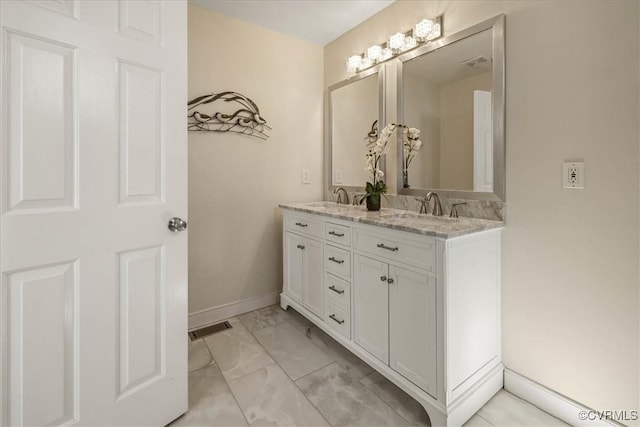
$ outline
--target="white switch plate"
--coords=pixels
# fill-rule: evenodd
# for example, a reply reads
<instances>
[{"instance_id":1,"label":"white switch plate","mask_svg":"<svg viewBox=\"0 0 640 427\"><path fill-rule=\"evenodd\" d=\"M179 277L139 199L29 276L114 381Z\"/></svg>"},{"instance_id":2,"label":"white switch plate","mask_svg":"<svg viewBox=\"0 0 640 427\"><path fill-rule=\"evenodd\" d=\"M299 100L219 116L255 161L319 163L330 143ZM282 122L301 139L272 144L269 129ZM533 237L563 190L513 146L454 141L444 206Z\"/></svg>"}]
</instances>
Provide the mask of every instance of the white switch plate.
<instances>
[{"instance_id":1,"label":"white switch plate","mask_svg":"<svg viewBox=\"0 0 640 427\"><path fill-rule=\"evenodd\" d=\"M564 162L563 165L563 187L570 189L584 189L584 180L585 176L584 167L584 162Z\"/></svg>"},{"instance_id":2,"label":"white switch plate","mask_svg":"<svg viewBox=\"0 0 640 427\"><path fill-rule=\"evenodd\" d=\"M336 169L335 174L335 184L342 184L343 174L342 169Z\"/></svg>"},{"instance_id":3,"label":"white switch plate","mask_svg":"<svg viewBox=\"0 0 640 427\"><path fill-rule=\"evenodd\" d=\"M301 180L302 184L310 184L310 170L308 169L302 169L302 178Z\"/></svg>"}]
</instances>

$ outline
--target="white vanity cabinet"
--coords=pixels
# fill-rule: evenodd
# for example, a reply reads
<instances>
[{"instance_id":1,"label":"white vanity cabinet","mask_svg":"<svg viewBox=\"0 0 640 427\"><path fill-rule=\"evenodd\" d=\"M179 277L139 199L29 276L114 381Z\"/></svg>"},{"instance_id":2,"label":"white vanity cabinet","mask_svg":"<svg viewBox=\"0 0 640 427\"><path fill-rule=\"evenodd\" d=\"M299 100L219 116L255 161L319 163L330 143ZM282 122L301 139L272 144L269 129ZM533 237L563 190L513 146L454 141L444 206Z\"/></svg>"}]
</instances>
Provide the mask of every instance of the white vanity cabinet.
<instances>
[{"instance_id":1,"label":"white vanity cabinet","mask_svg":"<svg viewBox=\"0 0 640 427\"><path fill-rule=\"evenodd\" d=\"M432 426L461 426L503 386L503 368L501 356L500 277L500 254L501 224L468 219L469 230L459 231L464 220L451 222L429 235L426 228L400 232L398 223L385 222L384 215L363 215L355 208L335 208L345 218L338 218L323 211L317 213L303 212L281 205L284 209L284 282L281 305L284 309L291 306L422 404L429 415ZM351 221L348 212L353 212Z\"/></svg>"}]
</instances>

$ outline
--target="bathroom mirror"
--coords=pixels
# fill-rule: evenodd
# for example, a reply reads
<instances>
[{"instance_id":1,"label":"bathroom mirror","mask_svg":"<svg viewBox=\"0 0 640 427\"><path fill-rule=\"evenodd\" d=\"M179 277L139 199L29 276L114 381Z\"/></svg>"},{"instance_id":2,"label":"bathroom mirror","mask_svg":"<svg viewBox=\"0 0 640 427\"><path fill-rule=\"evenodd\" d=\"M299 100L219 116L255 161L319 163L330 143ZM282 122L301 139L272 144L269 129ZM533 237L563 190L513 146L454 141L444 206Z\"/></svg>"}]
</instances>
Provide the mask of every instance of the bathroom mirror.
<instances>
[{"instance_id":1,"label":"bathroom mirror","mask_svg":"<svg viewBox=\"0 0 640 427\"><path fill-rule=\"evenodd\" d=\"M365 170L365 158L368 142L375 141L380 122L384 124L384 85L383 64L359 73L354 77L329 87L328 144L330 155L329 189L343 187L352 190L362 189L371 178ZM384 162L381 167L384 173Z\"/></svg>"},{"instance_id":2,"label":"bathroom mirror","mask_svg":"<svg viewBox=\"0 0 640 427\"><path fill-rule=\"evenodd\" d=\"M502 15L460 32L428 44L398 57L398 121L421 130L420 137L423 143L407 169L402 142L398 144L398 194L411 195L433 190L446 197L505 201L504 127L504 88L505 84L504 37L504 16Z\"/></svg>"}]
</instances>

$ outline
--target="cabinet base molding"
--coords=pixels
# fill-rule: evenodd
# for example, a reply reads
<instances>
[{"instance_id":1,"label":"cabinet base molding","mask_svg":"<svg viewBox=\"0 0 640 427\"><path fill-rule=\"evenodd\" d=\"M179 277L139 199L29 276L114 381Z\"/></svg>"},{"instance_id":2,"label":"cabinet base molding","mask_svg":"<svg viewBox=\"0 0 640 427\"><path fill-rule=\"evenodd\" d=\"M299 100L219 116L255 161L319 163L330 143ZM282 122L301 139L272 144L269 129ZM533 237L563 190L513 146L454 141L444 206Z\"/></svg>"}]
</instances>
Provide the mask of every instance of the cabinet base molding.
<instances>
[{"instance_id":1,"label":"cabinet base molding","mask_svg":"<svg viewBox=\"0 0 640 427\"><path fill-rule=\"evenodd\" d=\"M286 310L291 307L310 320L318 327L338 342L408 394L423 406L429 416L432 427L460 427L470 418L493 396L503 387L504 369L503 364L499 363L456 400L446 407L424 391L363 349L354 342L344 337L321 321L316 320L312 313L297 302L288 297L284 292L280 296L280 304L282 309Z\"/></svg>"},{"instance_id":2,"label":"cabinet base molding","mask_svg":"<svg viewBox=\"0 0 640 427\"><path fill-rule=\"evenodd\" d=\"M213 324L229 318L278 303L278 291L261 296L253 297L195 312L188 315L188 328L189 330Z\"/></svg>"},{"instance_id":3,"label":"cabinet base molding","mask_svg":"<svg viewBox=\"0 0 640 427\"><path fill-rule=\"evenodd\" d=\"M585 426L593 427L600 426L620 426L621 424L605 420L600 420L596 415L595 420L580 420L578 415L584 411L589 412L593 410L560 394L513 371L506 368L504 376L504 388L514 395L534 405L542 410L571 425L576 427Z\"/></svg>"}]
</instances>

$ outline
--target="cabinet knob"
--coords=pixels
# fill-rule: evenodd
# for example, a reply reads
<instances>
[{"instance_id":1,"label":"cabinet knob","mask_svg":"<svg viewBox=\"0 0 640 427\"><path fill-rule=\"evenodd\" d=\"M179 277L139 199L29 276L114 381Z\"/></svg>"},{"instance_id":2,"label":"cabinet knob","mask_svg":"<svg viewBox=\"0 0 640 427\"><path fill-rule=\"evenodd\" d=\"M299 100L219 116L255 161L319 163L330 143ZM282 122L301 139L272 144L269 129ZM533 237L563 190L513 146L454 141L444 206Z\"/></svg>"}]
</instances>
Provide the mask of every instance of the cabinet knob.
<instances>
[{"instance_id":1,"label":"cabinet knob","mask_svg":"<svg viewBox=\"0 0 640 427\"><path fill-rule=\"evenodd\" d=\"M299 245L301 244L297 245L297 249L298 248L302 250L306 249L305 248L305 246L303 245Z\"/></svg>"},{"instance_id":2,"label":"cabinet knob","mask_svg":"<svg viewBox=\"0 0 640 427\"><path fill-rule=\"evenodd\" d=\"M385 281L387 281L387 277L386 276L382 276L381 275L380 280L384 282Z\"/></svg>"},{"instance_id":3,"label":"cabinet knob","mask_svg":"<svg viewBox=\"0 0 640 427\"><path fill-rule=\"evenodd\" d=\"M389 277L387 281L389 284L393 284L394 283L394 279L390 278Z\"/></svg>"}]
</instances>

